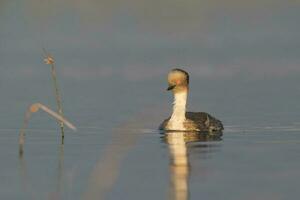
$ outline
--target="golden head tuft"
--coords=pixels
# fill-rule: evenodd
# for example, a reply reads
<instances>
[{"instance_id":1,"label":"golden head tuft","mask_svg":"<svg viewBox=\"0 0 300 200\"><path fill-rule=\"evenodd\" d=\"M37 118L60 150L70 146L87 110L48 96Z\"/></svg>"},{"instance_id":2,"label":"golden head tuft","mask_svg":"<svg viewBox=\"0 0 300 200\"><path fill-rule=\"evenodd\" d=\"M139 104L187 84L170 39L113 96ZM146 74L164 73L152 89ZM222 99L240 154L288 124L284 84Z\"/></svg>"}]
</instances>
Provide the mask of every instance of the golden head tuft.
<instances>
[{"instance_id":1,"label":"golden head tuft","mask_svg":"<svg viewBox=\"0 0 300 200\"><path fill-rule=\"evenodd\" d=\"M44 60L45 63L48 64L54 64L54 60L51 56L47 56Z\"/></svg>"}]
</instances>

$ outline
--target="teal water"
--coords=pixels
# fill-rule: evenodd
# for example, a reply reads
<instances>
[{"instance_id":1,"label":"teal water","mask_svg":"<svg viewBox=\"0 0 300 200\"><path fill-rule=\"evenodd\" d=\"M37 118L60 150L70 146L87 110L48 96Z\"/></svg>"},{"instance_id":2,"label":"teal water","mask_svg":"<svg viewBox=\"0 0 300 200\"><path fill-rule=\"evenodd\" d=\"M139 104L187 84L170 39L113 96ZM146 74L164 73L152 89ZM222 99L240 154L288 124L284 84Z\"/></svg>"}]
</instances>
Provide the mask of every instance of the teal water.
<instances>
[{"instance_id":1,"label":"teal water","mask_svg":"<svg viewBox=\"0 0 300 200\"><path fill-rule=\"evenodd\" d=\"M300 163L298 156L300 149L300 110L299 25L299 6L297 2L256 1L242 3L234 1L223 3L212 1L195 2L145 1L114 2L74 1L45 1L29 0L22 1L0 1L0 89L1 93L0 114L0 199L181 199L297 199L299 195ZM189 111L207 111L222 120L225 126L223 136L212 140L200 139L187 140L179 133L163 137L157 130L158 124L171 113L171 94L165 91L167 71L176 66L182 66L190 72L191 82L189 101ZM55 57L65 116L78 127L77 133L66 129L65 145L61 145L59 130L55 121L42 112L34 113L30 120L25 140L24 156L20 158L18 154L18 135L27 108L31 103L39 102L56 109L49 67L43 63L43 47Z\"/></svg>"}]
</instances>

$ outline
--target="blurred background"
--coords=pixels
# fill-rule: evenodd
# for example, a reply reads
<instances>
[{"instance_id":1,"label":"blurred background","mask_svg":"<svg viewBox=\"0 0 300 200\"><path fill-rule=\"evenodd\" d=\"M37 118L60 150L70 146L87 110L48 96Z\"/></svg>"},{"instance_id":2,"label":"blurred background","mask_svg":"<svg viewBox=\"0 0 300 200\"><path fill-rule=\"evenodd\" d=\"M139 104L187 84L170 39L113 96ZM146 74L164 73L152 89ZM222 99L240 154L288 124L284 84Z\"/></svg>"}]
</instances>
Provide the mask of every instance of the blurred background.
<instances>
[{"instance_id":1,"label":"blurred background","mask_svg":"<svg viewBox=\"0 0 300 200\"><path fill-rule=\"evenodd\" d=\"M38 0L14 1L2 0L0 16L1 32L0 54L1 66L0 70L2 96L1 113L9 116L13 111L22 113L24 106L33 101L39 101L52 104L52 88L48 66L42 63L44 48L54 56L67 113L71 109L78 114L84 112L97 114L90 106L97 108L99 104L110 102L106 107L114 113L126 109L135 112L150 104L165 107L170 103L164 91L167 71L175 67L182 67L191 73L191 109L210 110L224 117L229 113L233 115L264 114L276 108L277 112L292 112L298 108L300 67L299 62L300 45L299 10L300 2L296 0L282 1L270 0L238 1L234 0L218 1L168 1L100 1ZM126 102L135 102L132 109Z\"/></svg>"},{"instance_id":2,"label":"blurred background","mask_svg":"<svg viewBox=\"0 0 300 200\"><path fill-rule=\"evenodd\" d=\"M84 112L96 114L98 104L105 104L108 111L104 113L109 116L109 109L115 116L115 108L122 112L126 110L134 113L148 106L168 107L165 111L169 110L169 96L164 92L167 72L174 67L182 67L191 73L191 109L210 110L224 118L229 114L233 116L255 113L265 114L271 111L281 113L298 111L300 69L299 65L300 41L299 14L300 2L296 0L282 1L270 0L238 1L234 0L220 1L135 1L100 1L38 0L14 1L2 0L0 16L1 31L0 56L1 63L0 74L1 78L2 102L0 106L1 113L8 117L14 110L19 116L23 111L24 106L33 101L40 101L52 105L52 88L48 66L42 63L44 48L54 56L57 66L59 80L63 93L64 106L68 113L71 109L78 114Z\"/></svg>"}]
</instances>

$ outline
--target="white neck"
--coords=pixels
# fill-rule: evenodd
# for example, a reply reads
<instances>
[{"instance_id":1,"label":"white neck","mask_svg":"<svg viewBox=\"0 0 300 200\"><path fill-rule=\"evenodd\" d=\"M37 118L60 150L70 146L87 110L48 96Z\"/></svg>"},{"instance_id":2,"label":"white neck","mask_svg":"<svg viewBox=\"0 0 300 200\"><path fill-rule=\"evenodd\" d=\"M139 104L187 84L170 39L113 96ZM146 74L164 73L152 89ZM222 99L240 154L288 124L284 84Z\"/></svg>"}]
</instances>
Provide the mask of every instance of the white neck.
<instances>
[{"instance_id":1,"label":"white neck","mask_svg":"<svg viewBox=\"0 0 300 200\"><path fill-rule=\"evenodd\" d=\"M170 120L172 121L176 121L178 123L183 123L185 120L186 109L187 95L187 91L185 91L183 92L175 93L174 95L173 112Z\"/></svg>"}]
</instances>

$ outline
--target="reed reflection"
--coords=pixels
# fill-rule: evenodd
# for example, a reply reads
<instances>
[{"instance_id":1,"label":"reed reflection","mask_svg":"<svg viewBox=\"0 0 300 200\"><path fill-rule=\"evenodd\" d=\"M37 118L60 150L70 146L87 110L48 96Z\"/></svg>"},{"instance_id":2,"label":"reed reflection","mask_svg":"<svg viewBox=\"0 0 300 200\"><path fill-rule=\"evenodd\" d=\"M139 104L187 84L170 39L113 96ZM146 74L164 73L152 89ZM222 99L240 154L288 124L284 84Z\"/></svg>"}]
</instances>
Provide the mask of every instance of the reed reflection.
<instances>
[{"instance_id":1,"label":"reed reflection","mask_svg":"<svg viewBox=\"0 0 300 200\"><path fill-rule=\"evenodd\" d=\"M222 132L211 134L207 133L189 132L183 132L177 131L175 132L167 132L164 137L165 141L168 145L170 153L170 161L171 183L170 187L171 191L171 199L178 200L189 200L189 177L191 174L191 165L189 161L189 150L190 148L188 144L191 143L198 142L217 141L221 140ZM193 145L194 148L206 148L210 147L210 145ZM209 152L208 150L203 152Z\"/></svg>"},{"instance_id":2,"label":"reed reflection","mask_svg":"<svg viewBox=\"0 0 300 200\"><path fill-rule=\"evenodd\" d=\"M29 173L30 171L30 166L28 167L27 165L26 158L24 154L19 154L19 170L21 181L21 185L23 192L27 195L33 200L40 199L40 196L45 194L41 194L33 182L31 176L35 176L34 175ZM57 173L56 185L55 183L56 187L54 191L53 192L52 188L47 191L47 196L50 197L46 199L62 199L63 195L64 183L64 176L65 178L64 169L64 146L62 143L59 147L58 152L58 165L56 175Z\"/></svg>"}]
</instances>

